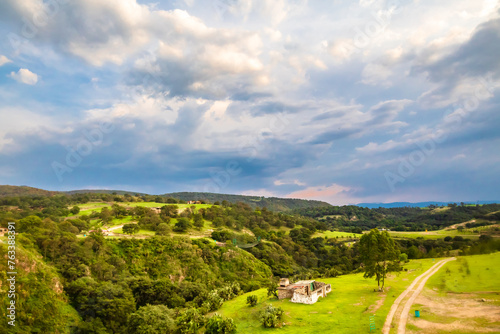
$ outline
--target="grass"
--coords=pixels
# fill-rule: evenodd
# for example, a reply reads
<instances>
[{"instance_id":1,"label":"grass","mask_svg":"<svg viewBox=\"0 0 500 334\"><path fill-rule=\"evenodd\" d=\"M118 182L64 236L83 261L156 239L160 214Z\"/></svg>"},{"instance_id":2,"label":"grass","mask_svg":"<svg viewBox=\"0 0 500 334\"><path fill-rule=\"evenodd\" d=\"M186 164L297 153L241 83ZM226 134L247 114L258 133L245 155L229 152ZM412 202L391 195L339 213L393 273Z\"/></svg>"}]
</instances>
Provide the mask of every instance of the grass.
<instances>
[{"instance_id":1,"label":"grass","mask_svg":"<svg viewBox=\"0 0 500 334\"><path fill-rule=\"evenodd\" d=\"M134 236L154 236L156 232L152 231L140 229L137 233L131 235ZM113 233L124 234L122 228L120 228L112 231Z\"/></svg>"},{"instance_id":2,"label":"grass","mask_svg":"<svg viewBox=\"0 0 500 334\"><path fill-rule=\"evenodd\" d=\"M431 333L427 330L422 330L419 325L427 326L434 333L452 333L461 334L477 332L498 332L500 321L495 315L500 308L500 270L497 265L500 260L500 253L458 257L456 261L451 261L447 263L435 274L428 280L425 288L422 293L427 299L422 299L423 304L416 304L412 305L407 329L417 332ZM425 322L413 317L415 310L420 310L421 317ZM441 305L447 305L444 310Z\"/></svg>"},{"instance_id":3,"label":"grass","mask_svg":"<svg viewBox=\"0 0 500 334\"><path fill-rule=\"evenodd\" d=\"M377 285L375 279L364 279L362 273L341 276L336 278L318 279L320 281L332 284L332 292L325 298L320 298L316 304L312 305L296 304L287 300L267 299L267 289L262 289L245 294L225 303L221 309L217 312L227 317L233 318L238 328L238 333L262 333L270 331L281 333L369 333L369 316L375 312L375 319L377 331L381 329L391 305L400 293L419 275L433 264L431 259L414 260L404 266L411 270L390 276L385 282L390 291L382 294L374 291ZM283 321L287 324L280 329L268 330L262 327L258 319L258 312L268 304L281 307L286 312ZM250 307L245 303L248 295L257 295L259 302L256 307ZM374 309L380 299L381 305L378 311Z\"/></svg>"},{"instance_id":4,"label":"grass","mask_svg":"<svg viewBox=\"0 0 500 334\"><path fill-rule=\"evenodd\" d=\"M212 206L212 204L172 204L152 202L117 202L113 204L117 204L121 206L130 207L135 207L139 206L151 208L156 207L161 207L167 205L177 205L181 211L188 207L195 206L195 211L201 208L207 208ZM93 212L101 212L102 208L106 207L111 208L111 204L104 202L92 202L77 206L80 207L80 212L75 216L89 215Z\"/></svg>"},{"instance_id":5,"label":"grass","mask_svg":"<svg viewBox=\"0 0 500 334\"><path fill-rule=\"evenodd\" d=\"M149 207L149 208L154 207L162 207L166 205L176 205L182 210L186 208L188 208L192 206L195 206L196 210L203 208L207 208L213 206L212 204L175 204L167 203L145 202L124 202L122 203L117 203L117 204L128 207L134 207L138 206Z\"/></svg>"},{"instance_id":6,"label":"grass","mask_svg":"<svg viewBox=\"0 0 500 334\"><path fill-rule=\"evenodd\" d=\"M359 238L363 235L361 234L359 234L347 232L329 231L324 231L326 232L315 233L311 238L320 237L335 238L353 238L353 235L355 238Z\"/></svg>"},{"instance_id":7,"label":"grass","mask_svg":"<svg viewBox=\"0 0 500 334\"><path fill-rule=\"evenodd\" d=\"M500 262L500 252L491 254L460 257L455 261L451 261L444 265L442 269L427 281L427 287L436 288L442 291L447 292L464 293L482 291L491 291L500 292L500 268L498 265Z\"/></svg>"},{"instance_id":8,"label":"grass","mask_svg":"<svg viewBox=\"0 0 500 334\"><path fill-rule=\"evenodd\" d=\"M470 230L465 230L462 232L458 232L458 230L441 230L431 231L423 232L425 231L417 232L405 232L389 231L390 235L395 238L418 238L420 237L426 239L442 239L448 236L453 237L457 236L461 236L465 238L470 238L472 239L479 238L479 234L473 232L474 228Z\"/></svg>"},{"instance_id":9,"label":"grass","mask_svg":"<svg viewBox=\"0 0 500 334\"><path fill-rule=\"evenodd\" d=\"M432 209L431 213L442 213L442 212L450 210L451 208L447 206L443 207L439 207Z\"/></svg>"},{"instance_id":10,"label":"grass","mask_svg":"<svg viewBox=\"0 0 500 334\"><path fill-rule=\"evenodd\" d=\"M338 219L339 218L344 217L341 215L326 215L324 216L316 218L319 220L324 220L328 218Z\"/></svg>"}]
</instances>

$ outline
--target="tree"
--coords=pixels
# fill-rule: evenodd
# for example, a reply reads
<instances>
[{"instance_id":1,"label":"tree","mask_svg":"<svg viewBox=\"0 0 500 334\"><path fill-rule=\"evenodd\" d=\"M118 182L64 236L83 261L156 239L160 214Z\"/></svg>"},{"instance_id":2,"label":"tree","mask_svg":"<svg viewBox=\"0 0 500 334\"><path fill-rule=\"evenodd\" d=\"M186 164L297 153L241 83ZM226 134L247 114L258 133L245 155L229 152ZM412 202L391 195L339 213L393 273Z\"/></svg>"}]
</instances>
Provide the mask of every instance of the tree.
<instances>
[{"instance_id":1,"label":"tree","mask_svg":"<svg viewBox=\"0 0 500 334\"><path fill-rule=\"evenodd\" d=\"M178 220L176 224L175 223L174 231L184 233L182 232L186 232L191 226L191 224L190 222L187 218L181 217L182 218L178 218Z\"/></svg>"},{"instance_id":2,"label":"tree","mask_svg":"<svg viewBox=\"0 0 500 334\"><path fill-rule=\"evenodd\" d=\"M225 318L217 313L208 320L205 333L208 334L228 334L236 332L236 326L234 323L233 319L229 318Z\"/></svg>"},{"instance_id":3,"label":"tree","mask_svg":"<svg viewBox=\"0 0 500 334\"><path fill-rule=\"evenodd\" d=\"M107 223L111 222L112 218L112 214L108 207L105 207L101 209L101 214L100 212L99 218L105 223Z\"/></svg>"},{"instance_id":4,"label":"tree","mask_svg":"<svg viewBox=\"0 0 500 334\"><path fill-rule=\"evenodd\" d=\"M160 235L162 236L169 235L171 230L169 225L165 223L161 223L160 225L159 223L156 233L156 235Z\"/></svg>"},{"instance_id":5,"label":"tree","mask_svg":"<svg viewBox=\"0 0 500 334\"><path fill-rule=\"evenodd\" d=\"M76 215L80 212L80 208L77 206L73 206L71 210L69 211L73 214Z\"/></svg>"},{"instance_id":6,"label":"tree","mask_svg":"<svg viewBox=\"0 0 500 334\"><path fill-rule=\"evenodd\" d=\"M400 253L395 244L394 241L386 231L381 232L377 229L373 229L368 233L363 235L360 240L359 246L359 250L365 271L364 276L366 278L376 277L379 291L383 290L384 285L387 272L399 268L398 262Z\"/></svg>"},{"instance_id":7,"label":"tree","mask_svg":"<svg viewBox=\"0 0 500 334\"><path fill-rule=\"evenodd\" d=\"M279 298L278 296L277 289L279 286L278 281L274 279L271 279L267 285L267 296L273 296L278 299Z\"/></svg>"},{"instance_id":8,"label":"tree","mask_svg":"<svg viewBox=\"0 0 500 334\"><path fill-rule=\"evenodd\" d=\"M161 214L167 217L175 218L177 215L179 207L176 205L166 205L162 207L161 208Z\"/></svg>"},{"instance_id":9,"label":"tree","mask_svg":"<svg viewBox=\"0 0 500 334\"><path fill-rule=\"evenodd\" d=\"M176 328L174 318L174 311L169 309L166 305L149 305L141 307L134 313L130 315L128 322L128 333L135 334L172 333L174 333Z\"/></svg>"},{"instance_id":10,"label":"tree","mask_svg":"<svg viewBox=\"0 0 500 334\"><path fill-rule=\"evenodd\" d=\"M133 234L137 233L140 229L141 228L137 225L139 224L135 224L129 223L131 224L127 224L123 225L122 229L123 233L128 234Z\"/></svg>"},{"instance_id":11,"label":"tree","mask_svg":"<svg viewBox=\"0 0 500 334\"><path fill-rule=\"evenodd\" d=\"M201 214L197 213L195 214L193 214L193 224L197 230L201 230L203 228L204 224L203 216Z\"/></svg>"}]
</instances>

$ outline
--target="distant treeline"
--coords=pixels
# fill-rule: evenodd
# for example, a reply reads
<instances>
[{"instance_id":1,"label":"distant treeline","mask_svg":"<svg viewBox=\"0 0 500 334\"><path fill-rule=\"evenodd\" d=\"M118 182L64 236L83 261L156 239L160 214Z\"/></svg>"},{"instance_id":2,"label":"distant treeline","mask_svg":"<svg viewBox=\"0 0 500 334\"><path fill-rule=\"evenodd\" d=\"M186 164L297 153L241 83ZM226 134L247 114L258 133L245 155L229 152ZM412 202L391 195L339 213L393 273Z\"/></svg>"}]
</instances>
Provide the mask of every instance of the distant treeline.
<instances>
[{"instance_id":1,"label":"distant treeline","mask_svg":"<svg viewBox=\"0 0 500 334\"><path fill-rule=\"evenodd\" d=\"M318 208L306 208L293 211L298 214L326 222L328 226L342 231L367 230L374 228L388 228L395 231L414 231L437 230L456 224L465 222L474 219L483 219L491 221L500 221L500 204L470 205L464 205L450 204L445 207L430 206L426 208L412 207L370 209L356 206L330 206Z\"/></svg>"},{"instance_id":2,"label":"distant treeline","mask_svg":"<svg viewBox=\"0 0 500 334\"><path fill-rule=\"evenodd\" d=\"M287 211L303 208L320 207L329 206L330 204L321 201L313 200L296 199L288 198L265 197L261 196L253 196L237 195L213 193L199 192L178 192L176 193L165 194L166 197L171 197L187 201L190 200L204 200L211 203L226 201L230 203L244 203L252 207L266 208L272 211L278 211L276 212Z\"/></svg>"},{"instance_id":3,"label":"distant treeline","mask_svg":"<svg viewBox=\"0 0 500 334\"><path fill-rule=\"evenodd\" d=\"M286 198L265 197L200 192L181 192L159 195L151 195L133 192L117 190L77 190L62 192L45 190L26 186L14 186L0 185L0 197L22 197L67 195L65 196L80 195L85 195L91 198L101 197L103 195L108 196L127 196L127 200L131 198L141 198L145 201L153 201L161 203L172 203L172 198L181 203L194 200L197 201L203 201L209 203L221 203L225 201L232 204L239 203L244 203L254 207L266 208L273 211L282 212L289 211L300 208L328 206L329 204L321 201ZM108 201L110 197L106 197ZM119 197L115 201L119 201Z\"/></svg>"}]
</instances>

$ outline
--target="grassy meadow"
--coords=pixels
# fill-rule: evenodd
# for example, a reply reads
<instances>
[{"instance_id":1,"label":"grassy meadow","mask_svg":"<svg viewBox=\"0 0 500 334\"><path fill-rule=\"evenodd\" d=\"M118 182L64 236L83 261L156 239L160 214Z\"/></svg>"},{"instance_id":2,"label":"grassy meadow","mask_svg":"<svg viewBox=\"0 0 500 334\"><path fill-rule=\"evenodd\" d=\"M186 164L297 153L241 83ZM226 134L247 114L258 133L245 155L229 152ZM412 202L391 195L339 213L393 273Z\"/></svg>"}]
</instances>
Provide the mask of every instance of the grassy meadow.
<instances>
[{"instance_id":1,"label":"grassy meadow","mask_svg":"<svg viewBox=\"0 0 500 334\"><path fill-rule=\"evenodd\" d=\"M466 334L483 332L500 333L500 272L500 252L496 253L489 254L458 257L456 261L451 261L447 263L434 275L428 281L425 288L411 308L407 326L407 334L418 333L424 334L439 333ZM419 319L413 316L415 310L420 310L420 315Z\"/></svg>"},{"instance_id":2,"label":"grassy meadow","mask_svg":"<svg viewBox=\"0 0 500 334\"><path fill-rule=\"evenodd\" d=\"M312 238L319 237L336 238L340 238L344 239L349 238L359 238L363 235L361 234L352 233L348 232L330 231L324 231L326 232L316 233L312 236Z\"/></svg>"},{"instance_id":3,"label":"grassy meadow","mask_svg":"<svg viewBox=\"0 0 500 334\"><path fill-rule=\"evenodd\" d=\"M225 302L221 309L217 312L225 316L233 318L237 326L238 333L263 333L267 332L284 333L344 333L348 334L357 333L369 333L369 316L375 315L375 319L377 331L381 329L391 306L394 301L416 277L436 263L429 259L409 261L404 267L409 271L403 271L397 274L392 274L386 281L387 292L382 293L374 292L377 285L375 279L364 279L362 273L346 275L335 278L317 279L332 285L332 292L325 298L320 298L317 303L310 305L292 303L289 299L279 300L267 297L267 289L262 289L242 295L230 301ZM284 321L285 325L278 329L265 329L260 323L258 314L267 304L282 307L285 312ZM254 307L250 307L245 303L248 295L256 295L260 302Z\"/></svg>"},{"instance_id":4,"label":"grassy meadow","mask_svg":"<svg viewBox=\"0 0 500 334\"><path fill-rule=\"evenodd\" d=\"M500 292L500 252L497 253L459 257L456 261L451 261L444 265L442 269L427 281L427 287L432 288L436 288L443 292L464 293L483 291L487 291Z\"/></svg>"},{"instance_id":5,"label":"grassy meadow","mask_svg":"<svg viewBox=\"0 0 500 334\"><path fill-rule=\"evenodd\" d=\"M390 236L394 238L414 238L435 239L442 239L448 236L452 237L459 236L466 238L474 239L479 238L479 234L472 232L476 229L464 230L462 233L455 229L451 230L444 230L413 232L405 232L389 231Z\"/></svg>"}]
</instances>

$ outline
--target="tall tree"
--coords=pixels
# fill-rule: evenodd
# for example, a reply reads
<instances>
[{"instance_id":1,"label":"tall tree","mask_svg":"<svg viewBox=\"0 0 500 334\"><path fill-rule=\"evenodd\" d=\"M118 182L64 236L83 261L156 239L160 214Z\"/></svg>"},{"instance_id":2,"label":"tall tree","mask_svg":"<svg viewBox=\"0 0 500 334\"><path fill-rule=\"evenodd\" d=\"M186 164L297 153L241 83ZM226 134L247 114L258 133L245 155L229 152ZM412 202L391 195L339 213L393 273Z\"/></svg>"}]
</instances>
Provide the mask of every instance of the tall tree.
<instances>
[{"instance_id":1,"label":"tall tree","mask_svg":"<svg viewBox=\"0 0 500 334\"><path fill-rule=\"evenodd\" d=\"M390 236L387 231L380 232L378 229L373 229L368 233L363 235L360 240L359 249L365 272L363 277L367 278L376 277L379 291L382 291L384 286L387 273L392 270L396 270L400 267L398 263L400 252L393 240Z\"/></svg>"}]
</instances>

